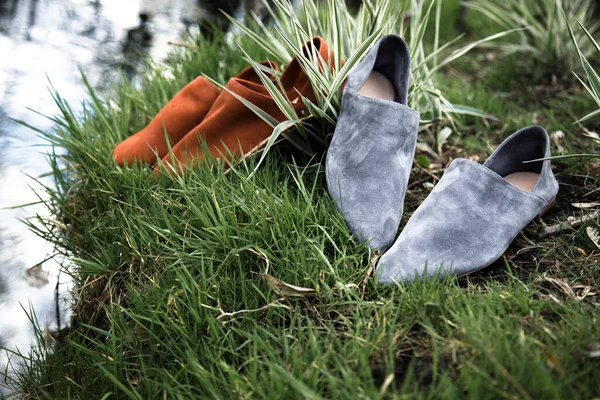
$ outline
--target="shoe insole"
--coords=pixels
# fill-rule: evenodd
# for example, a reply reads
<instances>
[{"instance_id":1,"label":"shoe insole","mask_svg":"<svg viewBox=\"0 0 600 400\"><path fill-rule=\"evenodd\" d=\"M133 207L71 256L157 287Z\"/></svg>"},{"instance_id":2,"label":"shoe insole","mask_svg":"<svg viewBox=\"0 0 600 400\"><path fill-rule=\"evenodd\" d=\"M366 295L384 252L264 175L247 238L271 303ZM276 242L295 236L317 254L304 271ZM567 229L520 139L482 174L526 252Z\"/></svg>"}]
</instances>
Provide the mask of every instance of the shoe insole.
<instances>
[{"instance_id":1,"label":"shoe insole","mask_svg":"<svg viewBox=\"0 0 600 400\"><path fill-rule=\"evenodd\" d=\"M372 98L383 99L393 101L395 97L395 90L393 85L388 78L379 72L373 71L367 80L357 93L359 93L364 96Z\"/></svg>"},{"instance_id":2,"label":"shoe insole","mask_svg":"<svg viewBox=\"0 0 600 400\"><path fill-rule=\"evenodd\" d=\"M523 190L532 192L539 179L540 174L531 172L516 172L508 175L504 177L505 180L515 186Z\"/></svg>"}]
</instances>

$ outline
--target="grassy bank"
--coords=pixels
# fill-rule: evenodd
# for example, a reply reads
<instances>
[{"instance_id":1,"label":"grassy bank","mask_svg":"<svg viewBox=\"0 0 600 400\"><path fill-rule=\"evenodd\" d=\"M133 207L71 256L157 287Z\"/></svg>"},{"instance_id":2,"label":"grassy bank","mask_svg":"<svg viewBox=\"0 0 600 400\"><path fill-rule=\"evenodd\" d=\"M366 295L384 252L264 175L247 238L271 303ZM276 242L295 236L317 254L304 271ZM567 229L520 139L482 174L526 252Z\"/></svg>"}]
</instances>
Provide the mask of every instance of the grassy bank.
<instances>
[{"instance_id":1,"label":"grassy bank","mask_svg":"<svg viewBox=\"0 0 600 400\"><path fill-rule=\"evenodd\" d=\"M376 254L354 240L327 194L321 154L310 158L284 144L273 149L251 178L257 159L252 157L226 174L222 168L196 168L184 177L151 179L147 168L118 169L110 155L116 143L143 127L178 89L202 72L224 83L247 64L239 48L218 35L210 42L198 37L193 48L180 49L170 57L167 67L153 67L139 90L122 81L108 99L91 95L85 114L77 116L57 97L62 113L56 119L58 130L45 133L54 145L64 147L68 153L53 158L58 187L49 189L53 200L47 204L58 218L38 232L70 254L76 264L76 319L72 328L48 339L55 349L40 360L31 360L18 385L24 395L34 398L403 398L591 398L600 396L600 358L593 357L600 341L600 269L598 250L586 234L587 226L600 227L600 218L545 238L538 237L544 223L550 225L589 212L571 204L600 202L600 163L574 157L553 162L561 185L556 207L521 233L500 261L466 278L424 282L398 287L378 286L372 276ZM596 153L598 145L583 135L584 127L572 123L596 106L573 77L534 80L521 55L501 57L498 49L479 49L464 56L435 75L435 83L452 103L472 106L499 117L497 121L454 115L456 131L445 141L438 141L438 132L451 121L426 126L419 139L439 154L418 151L406 200L404 224L454 157L468 157L483 161L503 138L519 128L536 122L553 133L553 154ZM266 51L244 37L241 45L255 61L263 58ZM287 296L285 283L315 290L299 296ZM457 13L456 1L444 6L444 25ZM453 39L453 25L441 41ZM467 40L481 39L475 28ZM471 28L482 22L472 14ZM585 128L592 131L600 126L591 122Z\"/></svg>"}]
</instances>

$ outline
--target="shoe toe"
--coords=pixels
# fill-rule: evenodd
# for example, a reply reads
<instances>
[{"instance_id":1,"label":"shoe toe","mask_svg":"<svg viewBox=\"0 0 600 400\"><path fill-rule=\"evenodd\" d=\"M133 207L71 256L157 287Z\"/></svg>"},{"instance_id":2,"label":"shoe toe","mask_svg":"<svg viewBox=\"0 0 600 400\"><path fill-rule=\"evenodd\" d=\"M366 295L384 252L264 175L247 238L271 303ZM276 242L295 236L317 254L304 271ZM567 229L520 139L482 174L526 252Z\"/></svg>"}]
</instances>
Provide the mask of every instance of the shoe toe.
<instances>
[{"instance_id":1,"label":"shoe toe","mask_svg":"<svg viewBox=\"0 0 600 400\"><path fill-rule=\"evenodd\" d=\"M395 284L403 282L408 282L414 280L419 273L419 269L411 258L409 253L407 253L401 240L398 240L391 249L380 258L377 265L376 273L379 283L384 284Z\"/></svg>"},{"instance_id":2,"label":"shoe toe","mask_svg":"<svg viewBox=\"0 0 600 400\"><path fill-rule=\"evenodd\" d=\"M398 190L382 190L382 177L378 177L371 169L359 168L347 168L347 163L335 157L332 151L332 156L328 157L326 166L328 190L338 209L342 213L350 231L355 234L358 240L366 243L369 247L384 251L390 247L396 236L401 217L402 203L402 193ZM399 186L392 184L388 181L388 186Z\"/></svg>"},{"instance_id":3,"label":"shoe toe","mask_svg":"<svg viewBox=\"0 0 600 400\"><path fill-rule=\"evenodd\" d=\"M421 227L413 225L404 228L402 232L391 248L380 258L377 265L376 274L379 278L379 282L383 284L394 284L402 282L406 283L429 278L439 275L441 277L453 274L453 254L453 250L439 244L443 241L434 233L427 235L421 235Z\"/></svg>"},{"instance_id":4,"label":"shoe toe","mask_svg":"<svg viewBox=\"0 0 600 400\"><path fill-rule=\"evenodd\" d=\"M344 209L344 217L351 232L355 233L358 240L365 243L371 248L376 249L382 252L390 248L396 236L400 218L391 211L383 215L381 213L376 216L372 213L365 213L360 210L349 208Z\"/></svg>"},{"instance_id":5,"label":"shoe toe","mask_svg":"<svg viewBox=\"0 0 600 400\"><path fill-rule=\"evenodd\" d=\"M125 166L127 163L127 159L130 152L127 149L128 145L127 144L127 140L124 140L126 141L122 142L116 146L113 152L113 157L117 164L121 166Z\"/></svg>"}]
</instances>

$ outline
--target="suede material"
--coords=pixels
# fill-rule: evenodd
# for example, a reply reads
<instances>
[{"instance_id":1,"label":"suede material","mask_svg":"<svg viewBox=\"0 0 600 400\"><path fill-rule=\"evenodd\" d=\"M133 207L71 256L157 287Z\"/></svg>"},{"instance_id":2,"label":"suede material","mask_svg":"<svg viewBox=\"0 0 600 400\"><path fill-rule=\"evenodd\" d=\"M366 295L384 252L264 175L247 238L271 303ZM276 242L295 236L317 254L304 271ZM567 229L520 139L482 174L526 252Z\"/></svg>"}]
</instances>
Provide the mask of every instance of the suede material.
<instances>
[{"instance_id":1,"label":"suede material","mask_svg":"<svg viewBox=\"0 0 600 400\"><path fill-rule=\"evenodd\" d=\"M550 159L543 162L543 166L541 174L541 179L537 183L533 191L540 196L545 199L548 203L552 203L555 199L559 189L559 185L553 174L550 163Z\"/></svg>"},{"instance_id":2,"label":"suede material","mask_svg":"<svg viewBox=\"0 0 600 400\"><path fill-rule=\"evenodd\" d=\"M408 91L410 60L406 44L397 36L391 35L383 38L373 47L362 62L355 67L348 77L346 86L343 93L340 112L334 135L328 151L326 162L326 175L329 192L337 207L343 214L350 231L370 247L383 251L390 247L396 235L402 215L405 194L414 156L419 122L419 114L405 105ZM383 74L394 84L397 102L366 97L357 93L374 69Z\"/></svg>"},{"instance_id":3,"label":"suede material","mask_svg":"<svg viewBox=\"0 0 600 400\"><path fill-rule=\"evenodd\" d=\"M540 178L534 188L533 192L544 198L549 203L553 203L559 190L559 185L552 171L550 159L542 162L542 166L540 170ZM545 129L539 126L530 126L532 127L523 128L529 132L539 130L543 132L542 138L545 142L543 158L551 157L550 142L549 137ZM520 131L514 134L517 137Z\"/></svg>"},{"instance_id":4,"label":"suede material","mask_svg":"<svg viewBox=\"0 0 600 400\"><path fill-rule=\"evenodd\" d=\"M250 71L242 78L234 78L230 80L215 102L202 123L190 131L172 149L173 159L169 153L161 160L170 172L185 173L192 165L200 165L205 157L204 150L208 150L213 158L230 162L233 158L247 155L264 145L273 132L273 128L235 97L231 92L235 93L259 108L279 122L287 120L254 71ZM298 59L294 58L283 73L281 79L284 91L292 102L301 95L315 103L316 97L309 79L300 66ZM303 51L307 54L317 54L320 60L332 60L333 57L327 43L321 37L316 37L304 46ZM304 103L300 101L291 104L299 115L308 111ZM158 166L153 173L159 174Z\"/></svg>"},{"instance_id":5,"label":"suede material","mask_svg":"<svg viewBox=\"0 0 600 400\"><path fill-rule=\"evenodd\" d=\"M550 157L550 141L546 130L539 126L535 125L523 128L508 137L492 154L484 164L484 165L503 177L514 172L532 172L540 174L540 178L535 186L533 191L544 199L549 203L553 201L556 196L559 185L552 172L550 160L540 161L529 163L524 163L527 161Z\"/></svg>"},{"instance_id":6,"label":"suede material","mask_svg":"<svg viewBox=\"0 0 600 400\"><path fill-rule=\"evenodd\" d=\"M238 79L231 79L214 104L209 114L202 123L191 131L179 142L172 149L174 160L169 153L161 161L174 172L183 173L193 166L202 164L205 154L203 150L208 149L213 159L221 159L228 162L235 157L240 157L249 152L271 135L273 128L235 97L231 92L235 93L254 104L279 122L283 122L286 118L263 86L261 90L256 90L246 82ZM293 104L298 114L304 109L304 104ZM159 167L154 170L155 175L159 173Z\"/></svg>"},{"instance_id":7,"label":"suede material","mask_svg":"<svg viewBox=\"0 0 600 400\"><path fill-rule=\"evenodd\" d=\"M381 73L389 79L394 85L396 95L394 101L402 104L407 105L408 93L410 78L410 55L407 44L398 35L386 35L379 40L359 64L355 66L347 78L346 87L355 91L359 91L373 71Z\"/></svg>"},{"instance_id":8,"label":"suede material","mask_svg":"<svg viewBox=\"0 0 600 400\"><path fill-rule=\"evenodd\" d=\"M422 278L431 277L438 273L442 276L450 274L465 274L484 267L501 257L518 233L542 211L556 195L558 187L551 170L543 171L533 192L524 191L507 182L498 172L503 174L531 170L532 166L516 160L523 158L528 160L537 158L522 153L516 143L529 144L531 149L542 148L541 157L550 157L548 136L542 128L532 127L521 130L507 139L492 155L484 165L463 159L455 160L429 195L413 214L392 248L380 258L377 269L380 283L388 284L412 281L418 276ZM521 164L521 169L514 169ZM549 193L546 188L553 188ZM498 169L493 170L488 165Z\"/></svg>"},{"instance_id":9,"label":"suede material","mask_svg":"<svg viewBox=\"0 0 600 400\"><path fill-rule=\"evenodd\" d=\"M342 100L342 108L334 136L328 152L326 164L326 173L329 192L339 209L343 212L350 231L357 235L358 240L367 242L370 247L385 251L394 241L402 215L404 198L415 150L419 117L418 113L398 103L382 101L365 97L346 87Z\"/></svg>"},{"instance_id":10,"label":"suede material","mask_svg":"<svg viewBox=\"0 0 600 400\"><path fill-rule=\"evenodd\" d=\"M164 158L168 153L169 145L173 146L177 143L206 117L221 92L222 91L204 77L198 77L188 84L175 95L152 120L146 127L117 145L113 153L114 160L122 166L139 162L150 164L156 164L157 158ZM245 82L248 86L258 90L264 88L258 76L252 67L247 67L235 78ZM277 71L279 67L274 63L265 61L260 64Z\"/></svg>"},{"instance_id":11,"label":"suede material","mask_svg":"<svg viewBox=\"0 0 600 400\"><path fill-rule=\"evenodd\" d=\"M145 128L118 144L114 151L113 156L118 165L123 166L137 162L152 164L156 163L157 159L165 156L168 152L169 145L173 145L179 141L192 129L203 120L219 95L221 91L207 79L203 77L198 77L187 85L173 97Z\"/></svg>"}]
</instances>

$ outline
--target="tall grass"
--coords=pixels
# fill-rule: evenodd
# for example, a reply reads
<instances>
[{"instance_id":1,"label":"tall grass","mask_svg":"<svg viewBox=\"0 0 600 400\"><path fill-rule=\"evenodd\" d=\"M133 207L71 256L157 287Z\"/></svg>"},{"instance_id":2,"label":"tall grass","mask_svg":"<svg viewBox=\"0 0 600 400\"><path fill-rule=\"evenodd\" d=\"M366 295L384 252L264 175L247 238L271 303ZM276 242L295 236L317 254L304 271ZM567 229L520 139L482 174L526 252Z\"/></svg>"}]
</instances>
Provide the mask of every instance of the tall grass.
<instances>
[{"instance_id":1,"label":"tall grass","mask_svg":"<svg viewBox=\"0 0 600 400\"><path fill-rule=\"evenodd\" d=\"M577 78L585 88L598 107L596 110L591 112L577 121L579 123L591 120L600 116L600 77L598 73L591 64L582 50L582 46L571 27L569 26L572 41L574 46L577 50L581 64L585 73L585 81L575 73ZM579 20L577 22L581 32L585 33L585 42L594 47L596 53L594 58L600 58L600 46L593 36ZM600 144L600 137L596 135L586 133L585 135ZM587 154L587 156L598 158L600 155L596 154Z\"/></svg>"},{"instance_id":2,"label":"tall grass","mask_svg":"<svg viewBox=\"0 0 600 400\"><path fill-rule=\"evenodd\" d=\"M598 109L581 118L578 122L586 121L600 116L600 77L589 61L584 49L591 45L595 51L594 58L596 59L600 58L600 46L594 37L586 27L578 20L577 22L581 32L585 33L584 41L588 46L582 44L569 25L569 33L570 31L572 41L576 49L585 74L585 76L587 83L575 73L575 74L597 105Z\"/></svg>"},{"instance_id":3,"label":"tall grass","mask_svg":"<svg viewBox=\"0 0 600 400\"><path fill-rule=\"evenodd\" d=\"M530 69L535 72L534 79L547 79L552 76L563 77L580 68L578 52L589 58L599 58L592 43L583 41L586 35L583 31L575 33L575 37L581 45L578 51L570 45L571 37L569 24L577 20L587 27L591 37L597 37L600 33L600 21L595 12L596 4L595 0L470 0L463 2L466 6L480 13L502 29L510 29L521 28L515 35L519 38L516 43L505 43L501 46L506 54L519 53L527 57Z\"/></svg>"},{"instance_id":4,"label":"tall grass","mask_svg":"<svg viewBox=\"0 0 600 400\"><path fill-rule=\"evenodd\" d=\"M314 154L325 149L337 119L343 82L354 66L361 61L374 43L384 34L396 33L405 38L409 45L412 59L412 78L408 104L422 114L421 129L438 128L445 125L454 125L454 114L468 114L483 118L494 118L472 107L450 103L436 84L436 75L446 66L478 45L497 39L509 33L505 32L487 37L459 48L454 46L460 37L448 43L440 44L440 19L442 0L413 0L405 10L403 3L392 0L366 0L357 14L350 13L343 1L329 0L322 2L315 0L302 1L299 10L288 0L275 0L273 9L266 0L264 4L271 14L272 26L266 26L256 17L254 25L246 26L232 18L232 22L245 34L250 37L275 60L286 62L297 56L304 71L309 77L317 95L316 104L302 98L313 116L309 121L299 116L289 104L276 85L272 84L255 61L248 59L266 83L267 88L288 120L277 126L269 120L274 126L274 133L267 145L267 149L282 136L288 138L307 154ZM332 70L319 68L323 61L302 53L301 47L315 35L323 36L330 44L335 53ZM433 29L434 33L428 43L425 34L428 29Z\"/></svg>"},{"instance_id":5,"label":"tall grass","mask_svg":"<svg viewBox=\"0 0 600 400\"><path fill-rule=\"evenodd\" d=\"M425 398L553 398L598 396L600 372L588 349L600 334L589 282L595 282L600 267L593 257L581 258L578 265L549 272L552 278L538 280L534 268L557 256L545 242L530 246L533 233L523 232L527 271L513 269L516 258L508 257L509 272L496 279L431 281L396 288L379 286L370 277L375 263L368 247L355 242L327 194L321 167L304 162L300 168L288 152L269 151L258 170L256 157L241 161L225 174L221 163L213 169L194 167L184 176L161 175L158 179L147 179L150 171L142 166L119 169L110 155L116 143L140 129L180 87L201 71L223 84L249 61L275 55L247 34L236 38L241 47L230 44L221 34L212 41L196 40L197 51L182 50L172 55L169 80L162 69L152 69L140 90L122 81L108 100L92 90L82 115L76 115L56 92L56 129L43 133L50 143L67 151L50 155L57 187L48 187L48 205L56 221L41 221L40 235L56 243L79 267L73 274L77 289L77 323L52 353L40 352L45 358L29 358L26 370L15 384L24 398L216 398L363 399L404 397ZM428 64L413 86L411 104L425 114L434 106L441 111L425 121L424 128L447 122L438 93L424 90L421 102L417 92L435 82L443 61L462 54L439 42L438 60L410 39L415 64ZM276 288L284 283L313 289L310 295L285 297ZM305 38L282 43L281 61L288 61ZM405 213L413 211L425 190L411 190ZM564 248L575 255L582 245L578 237L567 237ZM326 108L328 91L316 104L335 122L335 107ZM405 34L416 36L424 27L405 21ZM437 4L419 11L440 20ZM356 48L338 53L349 60ZM526 276L521 280L509 270ZM379 18L368 13L360 18Z\"/></svg>"}]
</instances>

